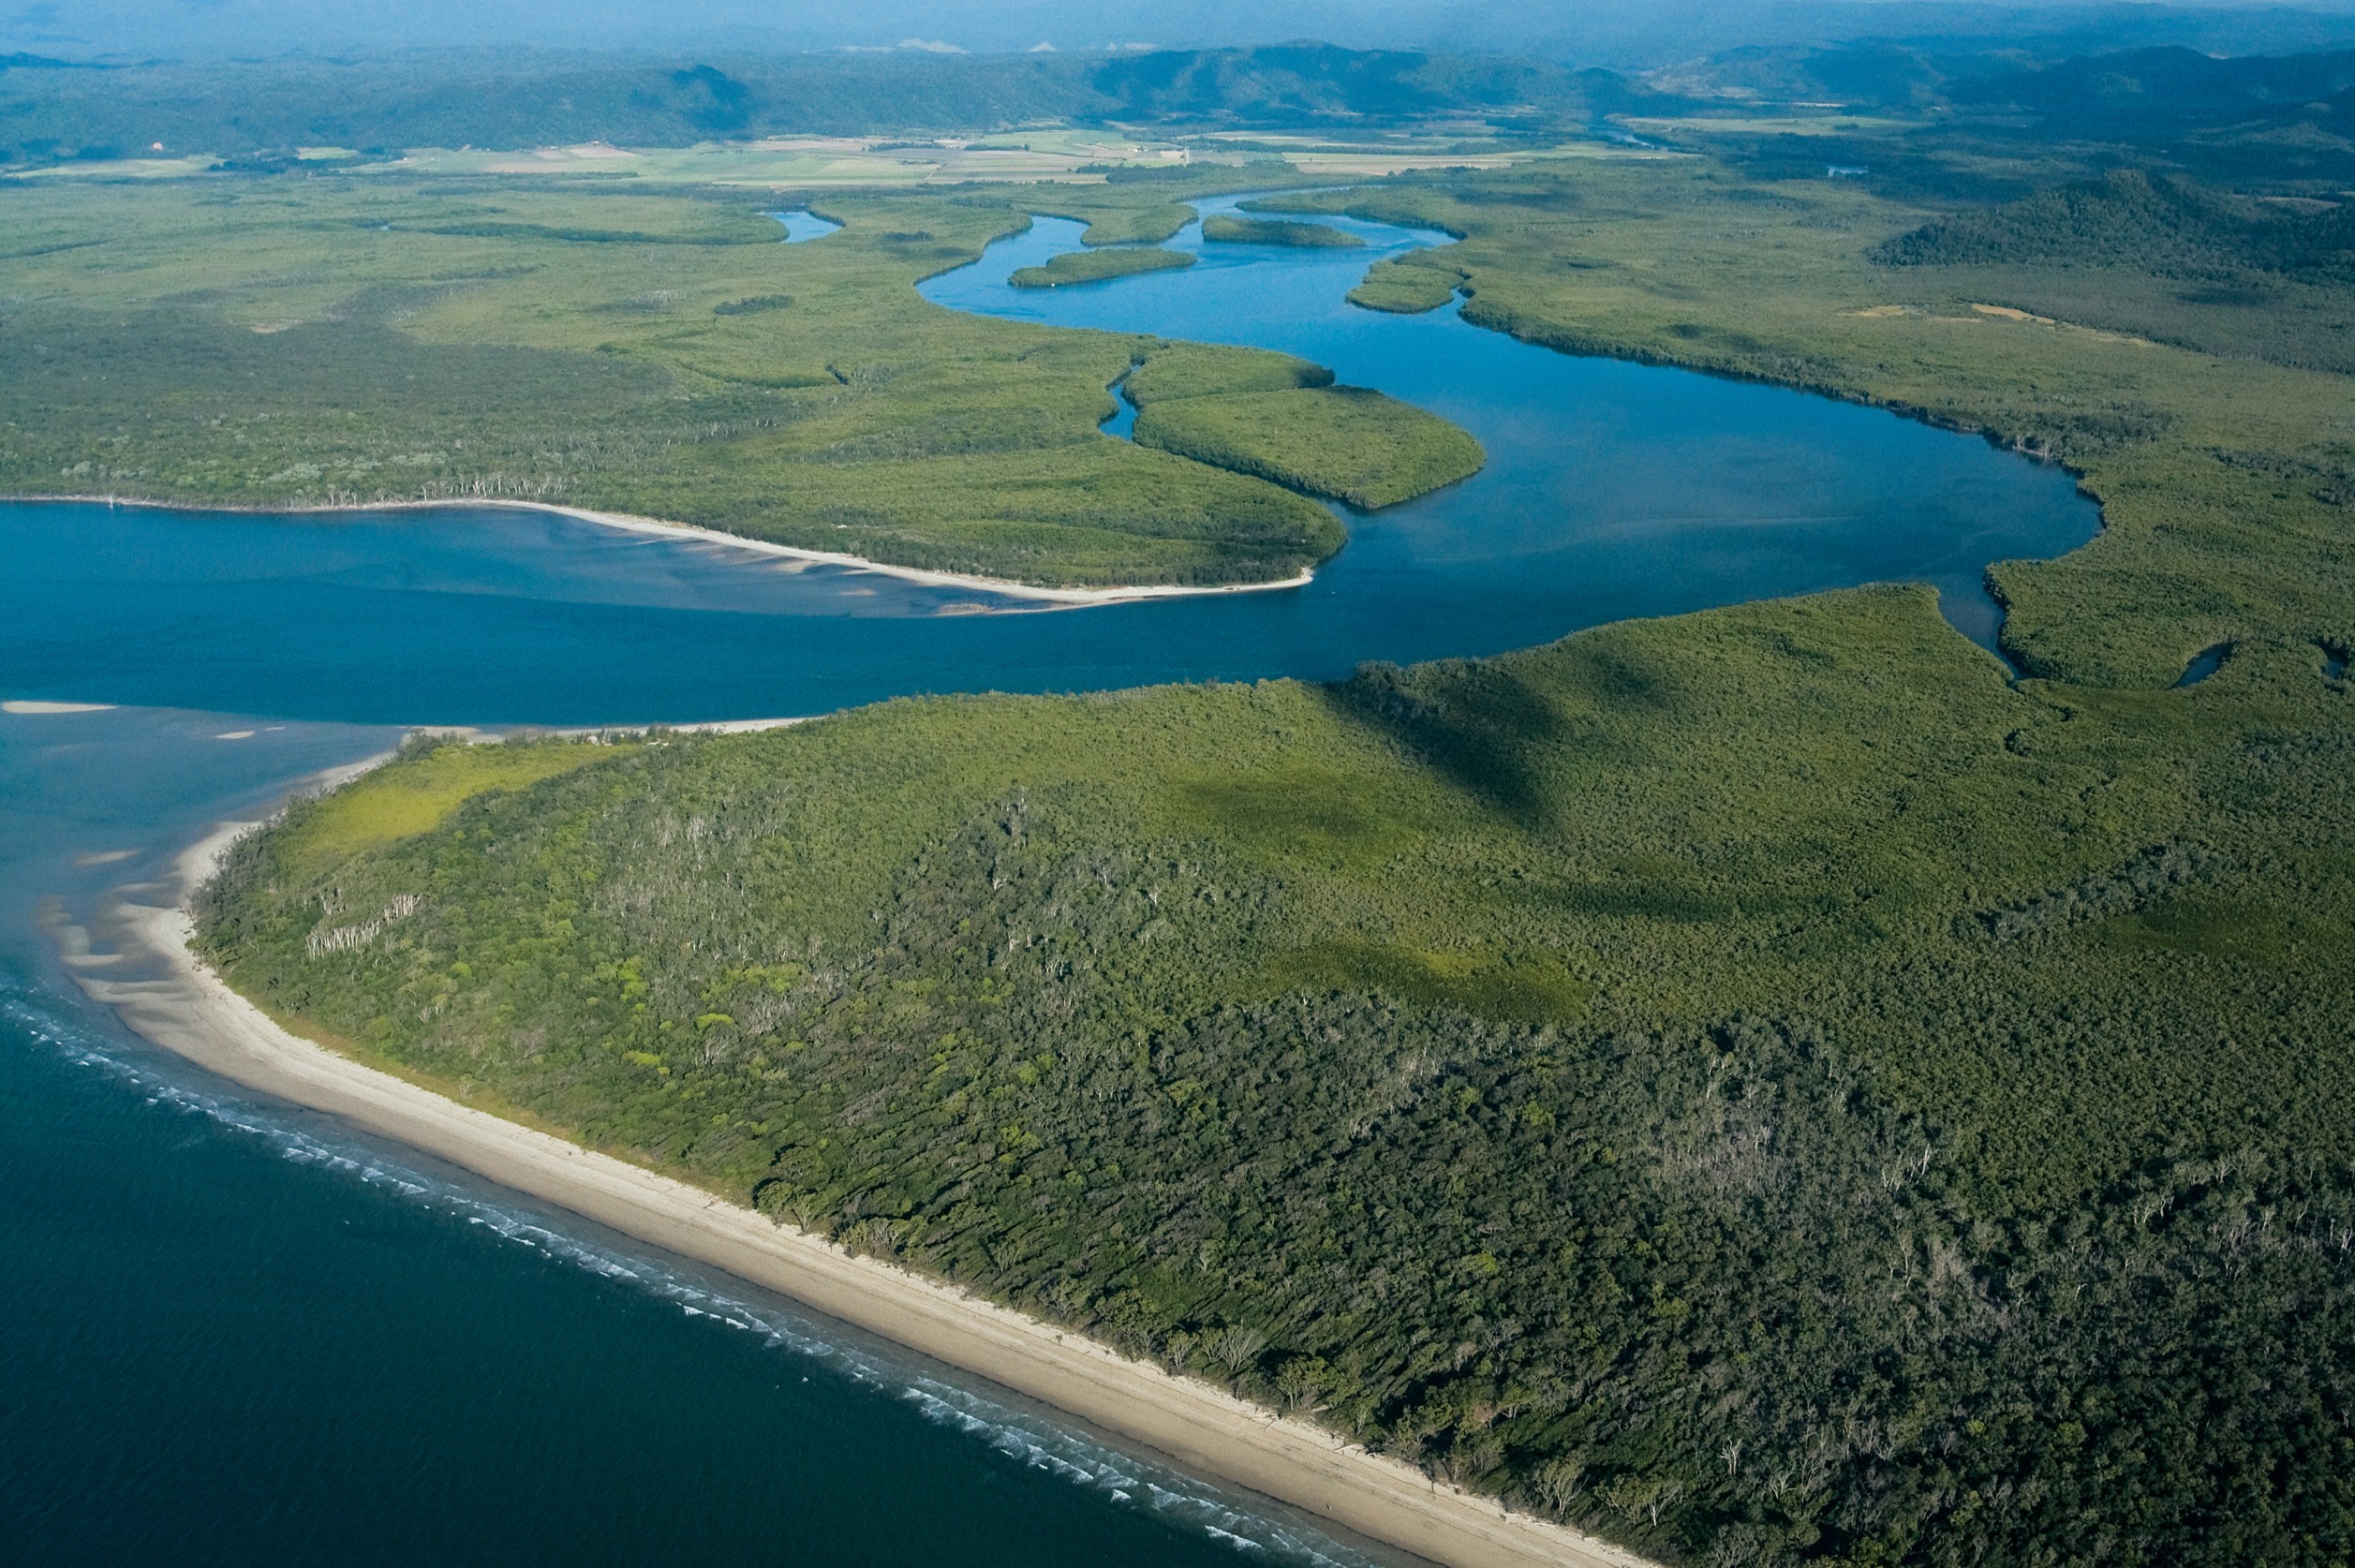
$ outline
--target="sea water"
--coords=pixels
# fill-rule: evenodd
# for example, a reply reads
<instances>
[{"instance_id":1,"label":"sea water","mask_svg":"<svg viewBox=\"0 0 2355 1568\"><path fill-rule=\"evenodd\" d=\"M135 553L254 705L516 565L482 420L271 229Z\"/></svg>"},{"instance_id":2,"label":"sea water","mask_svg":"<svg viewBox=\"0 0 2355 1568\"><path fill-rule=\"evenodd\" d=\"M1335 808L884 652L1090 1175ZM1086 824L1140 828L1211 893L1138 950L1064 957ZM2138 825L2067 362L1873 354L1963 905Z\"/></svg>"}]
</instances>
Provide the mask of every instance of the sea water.
<instances>
[{"instance_id":1,"label":"sea water","mask_svg":"<svg viewBox=\"0 0 2355 1568\"><path fill-rule=\"evenodd\" d=\"M1497 651L1613 618L1896 576L1936 581L1952 614L1989 559L2069 549L2095 526L2065 476L1877 412L1682 374L1551 356L1438 316L1380 318L1339 303L1367 261L1431 238L1358 224L1370 248L1347 253L1208 246L1198 268L1036 298L1003 288L1004 273L1074 243L1076 229L1045 220L927 291L962 308L1288 348L1457 419L1488 444L1490 467L1463 485L1351 524L1352 542L1308 590L1074 610L510 510L289 519L56 504L0 506L0 1539L11 1562L635 1562L701 1559L893 1565L1369 1561L1265 1501L1189 1480L1009 1397L318 1117L240 1092L136 1042L68 973L138 981L105 940L112 901L159 895L175 854L215 821L259 816L307 775L382 750L410 723L592 724L807 714L906 691L1096 688L1158 679L1340 674L1360 659Z\"/></svg>"}]
</instances>

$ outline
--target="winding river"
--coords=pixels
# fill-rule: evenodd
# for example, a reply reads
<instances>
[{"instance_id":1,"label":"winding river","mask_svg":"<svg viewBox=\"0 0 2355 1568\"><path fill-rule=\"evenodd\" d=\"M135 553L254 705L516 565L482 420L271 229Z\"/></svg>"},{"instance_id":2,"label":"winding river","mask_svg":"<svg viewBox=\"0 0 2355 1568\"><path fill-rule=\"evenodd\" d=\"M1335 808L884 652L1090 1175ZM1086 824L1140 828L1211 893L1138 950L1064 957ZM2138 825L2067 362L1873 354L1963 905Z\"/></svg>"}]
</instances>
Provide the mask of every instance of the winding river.
<instances>
[{"instance_id":1,"label":"winding river","mask_svg":"<svg viewBox=\"0 0 2355 1568\"><path fill-rule=\"evenodd\" d=\"M1077 225L1046 219L925 288L939 304L1067 324L1259 344L1298 353L1458 420L1488 445L1490 466L1467 483L1368 518L1306 590L1068 611L514 511L288 520L57 504L0 506L0 1534L16 1561L648 1561L717 1556L799 1561L1184 1564L1227 1561L1246 1541L1275 1561L1380 1561L1284 1516L1119 1453L1042 1412L330 1122L230 1088L141 1045L72 984L75 972L136 984L136 960L111 953L109 911L215 821L263 813L301 777L383 748L406 723L586 723L804 714L912 690L1093 688L1175 678L1340 675L1359 660L1498 651L1607 620L1890 577L1934 581L1956 624L1985 641L1994 623L1977 579L1988 560L2073 548L2096 524L2064 475L1884 414L1772 390L1531 349L1454 318L1378 317L1341 303L1369 261L1436 237L1351 222L1368 247L1339 252L1208 245L1196 268L1044 295L1006 288L1008 272L1075 244Z\"/></svg>"}]
</instances>

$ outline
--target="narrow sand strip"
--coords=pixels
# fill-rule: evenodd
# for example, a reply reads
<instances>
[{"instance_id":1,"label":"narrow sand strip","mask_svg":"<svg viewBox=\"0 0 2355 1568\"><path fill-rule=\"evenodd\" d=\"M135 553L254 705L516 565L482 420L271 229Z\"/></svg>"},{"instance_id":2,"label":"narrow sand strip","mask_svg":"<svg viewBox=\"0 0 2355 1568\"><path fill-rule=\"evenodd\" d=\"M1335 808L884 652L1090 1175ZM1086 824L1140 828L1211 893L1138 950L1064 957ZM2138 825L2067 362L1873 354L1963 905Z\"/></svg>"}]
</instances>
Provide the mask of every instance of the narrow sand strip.
<instances>
[{"instance_id":1,"label":"narrow sand strip","mask_svg":"<svg viewBox=\"0 0 2355 1568\"><path fill-rule=\"evenodd\" d=\"M1292 578L1266 582L1200 586L1168 584L1101 588L1054 588L976 575L896 566L849 555L787 546L706 527L554 503L496 498L396 501L332 506L287 508L204 506L93 495L56 496L0 495L0 501L79 503L178 510L296 516L444 510L503 510L553 513L602 526L649 536L722 545L773 556L878 573L927 586L960 588L1073 608L1129 601L1274 591L1306 586L1313 581L1313 570L1305 569Z\"/></svg>"},{"instance_id":2,"label":"narrow sand strip","mask_svg":"<svg viewBox=\"0 0 2355 1568\"><path fill-rule=\"evenodd\" d=\"M1650 1568L1634 1554L1433 1483L1419 1472L1237 1399L1217 1387L1127 1359L1090 1340L784 1226L695 1188L468 1107L293 1036L225 984L190 952L191 922L181 902L125 907L126 926L167 966L166 979L127 984L77 977L144 1037L244 1086L334 1115L623 1233L736 1275L943 1362L995 1381L1169 1456L1183 1467L1240 1485L1452 1568ZM183 902L247 824L230 824L187 851L178 864L176 895Z\"/></svg>"}]
</instances>

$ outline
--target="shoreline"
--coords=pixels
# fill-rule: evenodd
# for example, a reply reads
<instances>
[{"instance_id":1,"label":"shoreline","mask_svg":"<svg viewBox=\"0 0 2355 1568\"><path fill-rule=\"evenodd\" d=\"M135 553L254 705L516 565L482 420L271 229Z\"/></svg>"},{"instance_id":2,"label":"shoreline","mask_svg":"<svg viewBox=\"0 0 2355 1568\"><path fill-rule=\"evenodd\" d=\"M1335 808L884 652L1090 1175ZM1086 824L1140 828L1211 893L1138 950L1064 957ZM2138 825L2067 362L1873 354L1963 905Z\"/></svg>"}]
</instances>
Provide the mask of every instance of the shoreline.
<instances>
[{"instance_id":1,"label":"shoreline","mask_svg":"<svg viewBox=\"0 0 2355 1568\"><path fill-rule=\"evenodd\" d=\"M1314 580L1314 568L1304 568L1293 577L1264 582L1204 585L1153 584L1101 588L1056 588L984 576L898 566L845 554L789 546L698 525L555 503L504 498L409 500L275 508L220 504L204 505L121 496L82 495L0 495L0 501L19 503L91 504L191 512L210 511L256 516L305 516L444 510L500 510L551 513L597 525L644 536L734 547L772 556L881 574L925 586L964 589L1074 608L1146 600L1275 591L1308 587Z\"/></svg>"},{"instance_id":2,"label":"shoreline","mask_svg":"<svg viewBox=\"0 0 2355 1568\"><path fill-rule=\"evenodd\" d=\"M964 1371L978 1375L1172 1458L1182 1468L1240 1486L1449 1568L1652 1568L1637 1555L1449 1487L1321 1428L1247 1403L1210 1384L1126 1358L1096 1341L890 1265L865 1258L685 1183L458 1102L292 1034L231 988L194 954L187 898L251 822L223 824L176 859L164 901L122 903L122 925L164 968L161 979L112 983L77 972L77 982L146 1040L246 1087L332 1115L633 1237L738 1277Z\"/></svg>"}]
</instances>

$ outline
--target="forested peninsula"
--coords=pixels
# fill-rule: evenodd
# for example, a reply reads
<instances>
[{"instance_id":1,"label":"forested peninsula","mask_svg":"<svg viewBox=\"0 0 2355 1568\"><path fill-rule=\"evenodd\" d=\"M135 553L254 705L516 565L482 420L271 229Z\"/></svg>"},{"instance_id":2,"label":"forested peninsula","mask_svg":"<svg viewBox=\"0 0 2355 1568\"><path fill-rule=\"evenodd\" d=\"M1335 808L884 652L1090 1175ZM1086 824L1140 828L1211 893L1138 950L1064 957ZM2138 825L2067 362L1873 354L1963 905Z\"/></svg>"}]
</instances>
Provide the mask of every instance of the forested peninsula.
<instances>
[{"instance_id":1,"label":"forested peninsula","mask_svg":"<svg viewBox=\"0 0 2355 1568\"><path fill-rule=\"evenodd\" d=\"M1478 444L1437 418L1363 394L1229 401L1298 381L1284 356L1228 348L1218 386L1199 382L1204 353L1152 338L985 320L925 303L912 287L1052 210L1119 240L1165 224L1175 198L1267 183L1266 166L1242 162L1143 182L926 194L829 192L820 205L843 227L818 243L787 244L766 200L693 185L652 191L556 181L317 179L7 186L9 293L0 310L0 492L272 510L478 499L538 502L677 523L896 567L1059 588L1244 585L1289 581L1340 548L1344 527L1312 495L1387 506L1476 469ZM1133 444L1100 434L1121 379L1189 392L1184 415ZM1185 262L1185 253L1118 247L1073 251L1042 271L1062 283ZM1190 389L1156 369L1172 354L1196 368Z\"/></svg>"},{"instance_id":2,"label":"forested peninsula","mask_svg":"<svg viewBox=\"0 0 2355 1568\"><path fill-rule=\"evenodd\" d=\"M1606 627L1527 652L1304 683L1180 687L1082 697L903 700L763 734L430 743L242 842L197 908L200 949L244 994L335 1048L1328 1426L1447 1481L1671 1560L1706 1562L2338 1561L2355 1516L2355 1134L2339 1106L2355 1081L2355 717L2345 673L2355 627L2348 389L2328 331L2289 345L2245 299L2322 300L2294 214L2099 178L2030 209L1931 207L1857 183L1694 157L1434 173L1293 200L1461 235L1367 280L1366 304L1425 309L1463 292L1467 319L1538 343L1785 383L1912 412L2069 466L2104 505L2104 535L2065 560L1997 566L2010 669L1948 628L1927 589L1886 586ZM1105 532L1093 572L1270 570L1316 550L1295 491L1148 449L1024 443L1093 420L1133 355L1142 439L1156 367L1153 346L941 318L907 286L1013 220L1000 194L830 200L864 249L838 278L732 243L746 218L699 204L688 264L764 259L648 305L543 318L617 384L646 371L634 323L655 318L704 397L749 397L733 333L788 323L823 290L860 302L831 361L779 336L762 363L810 362L837 385L807 415L729 436L894 463L911 430L970 436L939 468L974 488L1063 464L1203 499L1263 496L1261 533ZM490 276L454 280L403 328L318 321L499 366L545 349L457 348ZM1222 396L1327 397L1315 374L1268 356ZM911 494L858 537L954 555ZM2117 242L2093 260L2038 250L2053 202ZM821 463L767 491L782 538L837 479ZM736 516L734 480L670 468L664 493ZM795 306L689 330L723 299L782 292Z\"/></svg>"}]
</instances>

